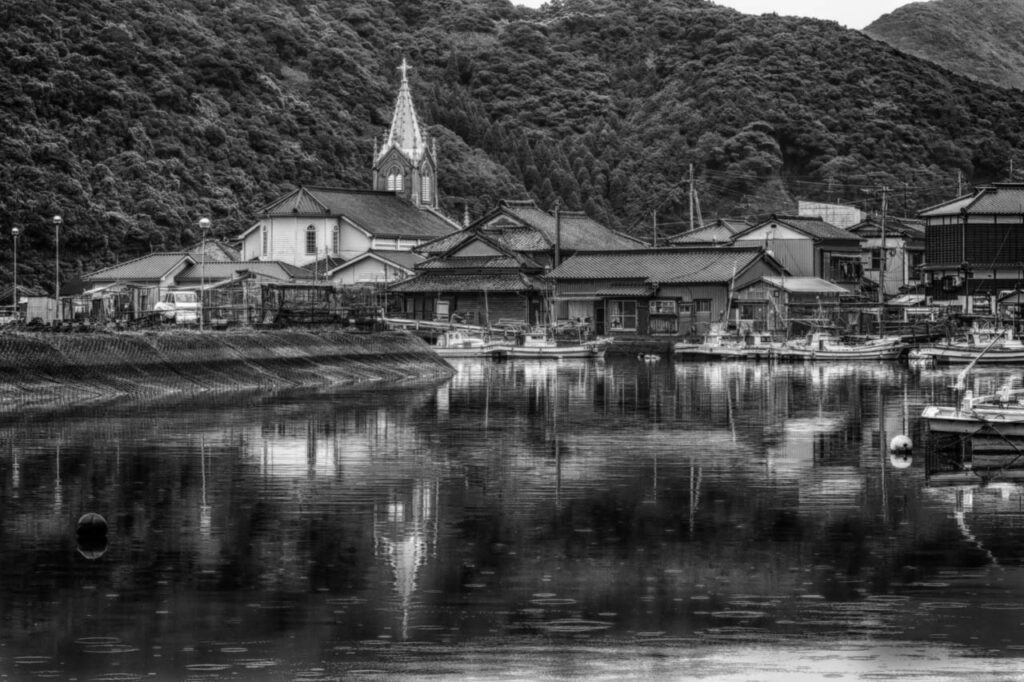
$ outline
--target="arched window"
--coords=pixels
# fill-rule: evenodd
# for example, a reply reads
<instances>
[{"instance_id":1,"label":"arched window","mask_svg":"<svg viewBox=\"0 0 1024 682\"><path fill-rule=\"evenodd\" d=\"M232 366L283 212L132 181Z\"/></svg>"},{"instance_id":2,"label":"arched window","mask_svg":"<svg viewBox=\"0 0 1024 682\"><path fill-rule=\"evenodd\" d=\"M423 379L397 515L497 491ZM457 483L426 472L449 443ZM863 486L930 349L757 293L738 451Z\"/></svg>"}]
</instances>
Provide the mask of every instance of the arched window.
<instances>
[{"instance_id":1,"label":"arched window","mask_svg":"<svg viewBox=\"0 0 1024 682\"><path fill-rule=\"evenodd\" d=\"M269 250L269 240L268 227L264 224L261 229L261 252L263 257L267 257Z\"/></svg>"},{"instance_id":2,"label":"arched window","mask_svg":"<svg viewBox=\"0 0 1024 682\"><path fill-rule=\"evenodd\" d=\"M403 187L403 175L401 169L397 167L393 167L388 171L387 178L387 191L402 191Z\"/></svg>"},{"instance_id":3,"label":"arched window","mask_svg":"<svg viewBox=\"0 0 1024 682\"><path fill-rule=\"evenodd\" d=\"M340 229L338 225L334 225L332 229L331 240L331 250L332 254L337 255L340 251Z\"/></svg>"},{"instance_id":4,"label":"arched window","mask_svg":"<svg viewBox=\"0 0 1024 682\"><path fill-rule=\"evenodd\" d=\"M317 246L316 229L313 225L309 225L306 229L305 234L305 249L307 255L317 255Z\"/></svg>"},{"instance_id":5,"label":"arched window","mask_svg":"<svg viewBox=\"0 0 1024 682\"><path fill-rule=\"evenodd\" d=\"M433 190L433 181L429 169L423 169L421 176L421 199L424 204L429 204L432 202Z\"/></svg>"}]
</instances>

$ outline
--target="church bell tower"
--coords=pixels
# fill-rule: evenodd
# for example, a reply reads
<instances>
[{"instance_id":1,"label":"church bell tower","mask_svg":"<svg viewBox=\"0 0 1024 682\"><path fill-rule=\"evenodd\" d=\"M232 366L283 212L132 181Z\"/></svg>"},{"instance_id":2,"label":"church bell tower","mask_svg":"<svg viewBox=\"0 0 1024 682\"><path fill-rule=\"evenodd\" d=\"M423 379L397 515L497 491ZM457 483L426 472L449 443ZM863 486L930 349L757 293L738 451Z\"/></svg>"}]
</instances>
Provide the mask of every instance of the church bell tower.
<instances>
[{"instance_id":1,"label":"church bell tower","mask_svg":"<svg viewBox=\"0 0 1024 682\"><path fill-rule=\"evenodd\" d=\"M375 145L373 165L373 189L380 191L389 191L398 194L414 205L425 208L438 208L436 164L436 141L428 141L424 135L414 108L407 77L411 68L404 58L398 69L401 73L401 81L390 128L382 146Z\"/></svg>"}]
</instances>

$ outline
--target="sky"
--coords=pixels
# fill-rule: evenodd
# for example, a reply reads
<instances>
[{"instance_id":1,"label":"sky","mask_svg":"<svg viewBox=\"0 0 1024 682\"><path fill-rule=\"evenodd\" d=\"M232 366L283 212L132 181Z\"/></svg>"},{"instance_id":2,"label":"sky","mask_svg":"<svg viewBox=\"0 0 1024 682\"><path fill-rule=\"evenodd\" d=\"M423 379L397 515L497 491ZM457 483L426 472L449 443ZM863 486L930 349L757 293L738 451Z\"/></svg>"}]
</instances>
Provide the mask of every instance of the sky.
<instances>
[{"instance_id":1,"label":"sky","mask_svg":"<svg viewBox=\"0 0 1024 682\"><path fill-rule=\"evenodd\" d=\"M774 12L781 15L788 15L810 17L835 21L851 29L862 29L879 17L902 5L909 4L908 0L725 0L711 0L716 4L733 8L747 14L762 14ZM533 7L539 7L546 0L512 0L515 4Z\"/></svg>"}]
</instances>

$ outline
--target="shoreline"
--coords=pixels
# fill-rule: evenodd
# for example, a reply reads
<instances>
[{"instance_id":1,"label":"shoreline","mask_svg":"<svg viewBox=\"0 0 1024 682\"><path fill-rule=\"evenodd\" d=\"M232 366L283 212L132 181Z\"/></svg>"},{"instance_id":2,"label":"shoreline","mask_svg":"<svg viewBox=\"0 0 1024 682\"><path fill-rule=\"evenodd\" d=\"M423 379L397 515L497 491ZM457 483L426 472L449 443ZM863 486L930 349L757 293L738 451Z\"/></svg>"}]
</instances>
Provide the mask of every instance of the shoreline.
<instances>
[{"instance_id":1,"label":"shoreline","mask_svg":"<svg viewBox=\"0 0 1024 682\"><path fill-rule=\"evenodd\" d=\"M405 332L349 332L332 329L290 330L253 331L163 331L66 333L17 331L0 333L0 415L109 401L127 398L147 400L173 395L225 393L250 390L355 385L373 382L398 382L451 376L455 371L423 341Z\"/></svg>"}]
</instances>

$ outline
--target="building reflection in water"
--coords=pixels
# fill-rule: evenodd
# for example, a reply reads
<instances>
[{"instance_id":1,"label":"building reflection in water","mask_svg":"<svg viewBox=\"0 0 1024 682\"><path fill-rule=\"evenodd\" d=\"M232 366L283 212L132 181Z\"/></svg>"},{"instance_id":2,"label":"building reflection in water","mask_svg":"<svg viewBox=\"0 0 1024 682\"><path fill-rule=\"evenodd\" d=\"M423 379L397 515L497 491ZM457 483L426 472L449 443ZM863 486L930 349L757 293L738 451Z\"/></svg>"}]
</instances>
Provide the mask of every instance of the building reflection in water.
<instances>
[{"instance_id":1,"label":"building reflection in water","mask_svg":"<svg viewBox=\"0 0 1024 682\"><path fill-rule=\"evenodd\" d=\"M373 520L373 536L376 556L387 564L394 582L394 588L398 596L401 616L401 639L408 639L410 617L419 583L419 574L430 559L436 557L438 526L437 509L439 482L435 480L415 480L408 487L391 489L388 500L374 505Z\"/></svg>"}]
</instances>

